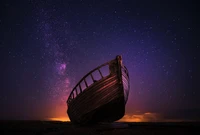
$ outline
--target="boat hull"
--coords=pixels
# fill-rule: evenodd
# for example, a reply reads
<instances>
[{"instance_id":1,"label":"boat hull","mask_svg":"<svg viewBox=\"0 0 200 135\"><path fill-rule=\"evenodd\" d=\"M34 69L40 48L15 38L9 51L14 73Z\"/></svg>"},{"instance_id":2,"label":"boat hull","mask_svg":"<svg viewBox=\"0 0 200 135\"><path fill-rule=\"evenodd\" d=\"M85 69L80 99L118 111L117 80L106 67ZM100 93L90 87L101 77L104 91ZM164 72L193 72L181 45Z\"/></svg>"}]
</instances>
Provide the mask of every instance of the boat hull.
<instances>
[{"instance_id":1,"label":"boat hull","mask_svg":"<svg viewBox=\"0 0 200 135\"><path fill-rule=\"evenodd\" d=\"M125 112L125 105L128 97L127 93L129 89L125 87L128 83L129 84L128 76L127 72L123 74L123 70L121 70L121 66L117 65L116 68L112 74L112 72L106 77L105 77L94 83L89 87L78 95L68 104L68 108L67 112L70 119L73 123L85 124L103 122L113 122L123 117Z\"/></svg>"}]
</instances>

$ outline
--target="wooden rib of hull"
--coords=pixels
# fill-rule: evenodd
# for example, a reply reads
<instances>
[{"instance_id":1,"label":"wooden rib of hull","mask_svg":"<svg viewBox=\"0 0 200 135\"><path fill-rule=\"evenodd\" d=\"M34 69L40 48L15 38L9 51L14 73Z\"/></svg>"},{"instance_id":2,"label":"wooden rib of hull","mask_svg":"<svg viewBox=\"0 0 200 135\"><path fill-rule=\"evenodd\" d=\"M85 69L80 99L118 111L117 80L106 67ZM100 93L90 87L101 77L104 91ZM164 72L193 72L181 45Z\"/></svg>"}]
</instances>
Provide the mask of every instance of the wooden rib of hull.
<instances>
[{"instance_id":1,"label":"wooden rib of hull","mask_svg":"<svg viewBox=\"0 0 200 135\"><path fill-rule=\"evenodd\" d=\"M126 73L120 71L113 74L111 74L104 78L94 83L89 87L81 93L68 104L68 108L67 112L71 122L76 123L87 124L87 123L108 122L112 122L118 120L124 116L125 110L125 106L128 96L129 87L129 82L128 77ZM120 69L121 71L121 66ZM121 75L120 77L118 76Z\"/></svg>"}]
</instances>

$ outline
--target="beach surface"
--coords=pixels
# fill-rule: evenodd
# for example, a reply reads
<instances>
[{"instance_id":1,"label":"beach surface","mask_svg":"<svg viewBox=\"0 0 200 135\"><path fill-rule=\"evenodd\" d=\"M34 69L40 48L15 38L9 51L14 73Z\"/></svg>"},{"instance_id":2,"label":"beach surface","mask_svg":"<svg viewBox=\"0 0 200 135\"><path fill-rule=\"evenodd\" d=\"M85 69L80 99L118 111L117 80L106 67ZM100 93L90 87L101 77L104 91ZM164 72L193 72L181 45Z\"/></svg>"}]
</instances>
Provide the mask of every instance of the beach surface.
<instances>
[{"instance_id":1,"label":"beach surface","mask_svg":"<svg viewBox=\"0 0 200 135\"><path fill-rule=\"evenodd\" d=\"M48 135L70 135L68 134L77 135L108 135L112 134L119 135L153 135L157 134L162 135L166 135L175 134L180 135L186 135L200 134L199 130L200 128L200 123L198 122L184 122L162 123L152 123L148 122L138 123L129 123L117 122L109 124L104 123L95 125L89 125L85 126L73 125L73 124L69 122L49 121L0 121L1 126L0 127L0 134L5 135L10 134L31 135L41 134Z\"/></svg>"}]
</instances>

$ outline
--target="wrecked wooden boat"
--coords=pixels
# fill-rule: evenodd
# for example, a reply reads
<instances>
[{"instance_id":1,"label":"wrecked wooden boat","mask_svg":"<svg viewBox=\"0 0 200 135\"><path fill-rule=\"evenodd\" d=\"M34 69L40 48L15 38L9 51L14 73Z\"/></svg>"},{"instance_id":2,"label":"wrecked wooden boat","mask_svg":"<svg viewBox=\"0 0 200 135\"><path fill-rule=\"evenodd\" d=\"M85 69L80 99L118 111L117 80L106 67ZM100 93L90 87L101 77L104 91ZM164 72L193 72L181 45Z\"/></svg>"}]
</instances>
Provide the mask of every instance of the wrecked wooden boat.
<instances>
[{"instance_id":1,"label":"wrecked wooden boat","mask_svg":"<svg viewBox=\"0 0 200 135\"><path fill-rule=\"evenodd\" d=\"M119 54L115 59L105 63L99 66L91 71L82 78L73 89L70 94L67 101L68 108L67 112L70 119L72 123L82 124L86 124L104 122L113 122L118 120L124 116L125 112L125 106L128 99L129 91L130 87L128 70L122 63L122 58ZM106 70L102 68L107 67L108 72L106 76L102 73ZM97 80L95 75L99 75L100 76ZM87 80L91 79L91 81Z\"/></svg>"}]
</instances>

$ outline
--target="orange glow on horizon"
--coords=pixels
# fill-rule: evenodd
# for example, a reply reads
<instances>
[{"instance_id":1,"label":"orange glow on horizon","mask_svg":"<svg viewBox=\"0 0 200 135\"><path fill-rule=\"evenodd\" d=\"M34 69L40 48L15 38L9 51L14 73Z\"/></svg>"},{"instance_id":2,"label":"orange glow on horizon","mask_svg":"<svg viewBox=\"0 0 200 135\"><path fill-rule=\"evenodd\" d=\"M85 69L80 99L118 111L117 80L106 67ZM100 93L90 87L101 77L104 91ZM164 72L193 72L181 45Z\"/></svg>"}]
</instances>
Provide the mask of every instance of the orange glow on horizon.
<instances>
[{"instance_id":1,"label":"orange glow on horizon","mask_svg":"<svg viewBox=\"0 0 200 135\"><path fill-rule=\"evenodd\" d=\"M185 120L173 119L163 119L160 114L147 112L146 113L140 114L133 114L131 115L125 114L124 117L117 121L115 122L181 122ZM68 116L64 117L66 116L59 116L61 117L57 117L47 118L47 120L54 121L66 122L70 122L70 120Z\"/></svg>"},{"instance_id":2,"label":"orange glow on horizon","mask_svg":"<svg viewBox=\"0 0 200 135\"><path fill-rule=\"evenodd\" d=\"M187 121L189 120L177 119L167 119L163 118L161 114L156 113L146 112L147 113L139 114L133 114L131 115L125 114L124 117L117 121L120 122L180 122Z\"/></svg>"},{"instance_id":3,"label":"orange glow on horizon","mask_svg":"<svg viewBox=\"0 0 200 135\"><path fill-rule=\"evenodd\" d=\"M67 122L71 120L67 117L59 117L57 118L48 118L48 120L52 121L56 121Z\"/></svg>"},{"instance_id":4,"label":"orange glow on horizon","mask_svg":"<svg viewBox=\"0 0 200 135\"><path fill-rule=\"evenodd\" d=\"M147 112L147 113L142 114L138 114L128 115L129 114L123 115L125 116L116 122L157 122L161 121L165 122L167 120L162 119L160 115L159 114ZM48 118L48 120L53 121L61 121L63 122L70 121L69 117L61 117L63 116L60 117ZM176 121L175 119L174 121Z\"/></svg>"},{"instance_id":5,"label":"orange glow on horizon","mask_svg":"<svg viewBox=\"0 0 200 135\"><path fill-rule=\"evenodd\" d=\"M127 115L129 114L124 115L124 117L117 121L120 122L155 122L164 121L160 115L156 113L153 113L147 112L142 114L137 114Z\"/></svg>"}]
</instances>

